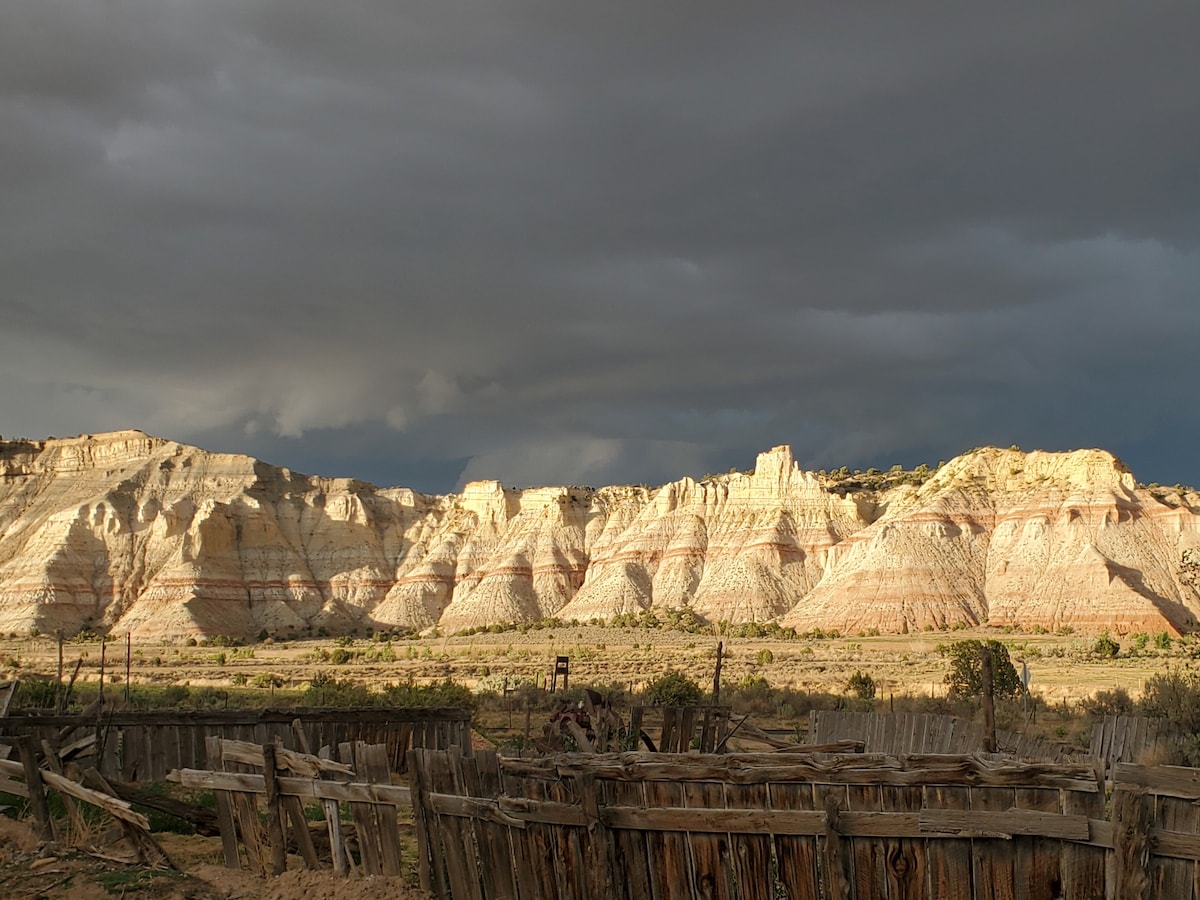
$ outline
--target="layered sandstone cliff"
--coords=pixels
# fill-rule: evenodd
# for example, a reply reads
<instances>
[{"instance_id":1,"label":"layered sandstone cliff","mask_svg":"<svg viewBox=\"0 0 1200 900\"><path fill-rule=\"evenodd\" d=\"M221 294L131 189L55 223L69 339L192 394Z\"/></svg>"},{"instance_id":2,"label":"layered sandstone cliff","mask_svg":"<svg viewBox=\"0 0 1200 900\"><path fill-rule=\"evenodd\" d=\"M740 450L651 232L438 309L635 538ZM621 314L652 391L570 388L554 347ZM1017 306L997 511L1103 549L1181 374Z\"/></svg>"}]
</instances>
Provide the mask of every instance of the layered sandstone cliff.
<instances>
[{"instance_id":1,"label":"layered sandstone cliff","mask_svg":"<svg viewBox=\"0 0 1200 900\"><path fill-rule=\"evenodd\" d=\"M1098 449L1064 454L983 449L959 457L925 479L839 481L800 470L786 446L759 455L754 472L645 487L508 489L495 482L471 483L458 495L433 496L346 480L304 476L245 457L215 454L133 431L40 442L0 442L0 632L107 630L153 636L296 634L369 626L452 629L553 617L586 620L657 607L687 607L710 621L778 620L798 628L898 631L982 623L1100 630L1189 630L1200 611L1200 498L1191 493L1153 494L1138 485L1117 459Z\"/></svg>"}]
</instances>

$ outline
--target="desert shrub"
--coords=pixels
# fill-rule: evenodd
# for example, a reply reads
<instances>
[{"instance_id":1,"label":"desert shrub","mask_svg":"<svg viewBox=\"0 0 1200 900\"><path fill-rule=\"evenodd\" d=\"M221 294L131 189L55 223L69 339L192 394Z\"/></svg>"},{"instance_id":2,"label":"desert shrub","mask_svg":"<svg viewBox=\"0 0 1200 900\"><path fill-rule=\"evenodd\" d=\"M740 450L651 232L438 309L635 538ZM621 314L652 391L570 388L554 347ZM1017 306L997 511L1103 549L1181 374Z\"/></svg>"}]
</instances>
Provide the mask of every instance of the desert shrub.
<instances>
[{"instance_id":1,"label":"desert shrub","mask_svg":"<svg viewBox=\"0 0 1200 900\"><path fill-rule=\"evenodd\" d=\"M723 687L721 700L735 709L739 714L760 716L773 715L780 705L779 694L764 677L748 675L737 683Z\"/></svg>"},{"instance_id":2,"label":"desert shrub","mask_svg":"<svg viewBox=\"0 0 1200 900\"><path fill-rule=\"evenodd\" d=\"M1155 648L1162 650L1170 650L1172 643L1172 639L1169 633L1165 631L1161 631L1156 634L1154 638Z\"/></svg>"},{"instance_id":3,"label":"desert shrub","mask_svg":"<svg viewBox=\"0 0 1200 900\"><path fill-rule=\"evenodd\" d=\"M1106 629L1097 639L1091 649L1092 655L1101 658L1114 658L1120 653L1120 645L1118 641L1112 637L1110 633Z\"/></svg>"},{"instance_id":4,"label":"desert shrub","mask_svg":"<svg viewBox=\"0 0 1200 900\"><path fill-rule=\"evenodd\" d=\"M369 689L348 679L341 679L324 671L318 671L311 679L301 698L302 704L313 706L350 707L377 705L378 699Z\"/></svg>"},{"instance_id":5,"label":"desert shrub","mask_svg":"<svg viewBox=\"0 0 1200 900\"><path fill-rule=\"evenodd\" d=\"M475 698L470 689L463 685L448 678L441 681L426 685L421 685L409 680L385 686L381 695L382 703L387 706L410 707L463 707L474 708Z\"/></svg>"},{"instance_id":6,"label":"desert shrub","mask_svg":"<svg viewBox=\"0 0 1200 900\"><path fill-rule=\"evenodd\" d=\"M701 688L681 672L672 671L650 682L643 694L643 702L650 705L677 706L693 706L699 703L703 695Z\"/></svg>"},{"instance_id":7,"label":"desert shrub","mask_svg":"<svg viewBox=\"0 0 1200 900\"><path fill-rule=\"evenodd\" d=\"M1200 731L1200 674L1172 670L1156 674L1147 679L1139 705L1139 711L1146 715L1164 717L1186 733L1194 734Z\"/></svg>"},{"instance_id":8,"label":"desert shrub","mask_svg":"<svg viewBox=\"0 0 1200 900\"><path fill-rule=\"evenodd\" d=\"M58 683L49 679L32 677L33 678L23 678L18 684L17 691L14 698L20 708L37 709L46 709L54 707L57 699Z\"/></svg>"},{"instance_id":9,"label":"desert shrub","mask_svg":"<svg viewBox=\"0 0 1200 900\"><path fill-rule=\"evenodd\" d=\"M769 664L774 661L774 656L772 651L768 648L763 648L758 651L755 658L757 664L761 666Z\"/></svg>"},{"instance_id":10,"label":"desert shrub","mask_svg":"<svg viewBox=\"0 0 1200 900\"><path fill-rule=\"evenodd\" d=\"M950 660L951 668L945 679L951 699L979 697L983 692L983 657L985 650L990 650L992 658L993 686L994 696L1009 697L1020 695L1023 687L1006 647L998 641L965 640L946 645L939 645L938 651Z\"/></svg>"},{"instance_id":11,"label":"desert shrub","mask_svg":"<svg viewBox=\"0 0 1200 900\"><path fill-rule=\"evenodd\" d=\"M874 699L876 695L877 689L876 683L870 675L860 671L856 671L851 677L847 684L847 691L859 699L868 700Z\"/></svg>"},{"instance_id":12,"label":"desert shrub","mask_svg":"<svg viewBox=\"0 0 1200 900\"><path fill-rule=\"evenodd\" d=\"M1123 688L1118 687L1111 690L1102 690L1080 702L1085 713L1094 716L1121 715L1132 715L1135 711L1135 704L1127 691Z\"/></svg>"}]
</instances>

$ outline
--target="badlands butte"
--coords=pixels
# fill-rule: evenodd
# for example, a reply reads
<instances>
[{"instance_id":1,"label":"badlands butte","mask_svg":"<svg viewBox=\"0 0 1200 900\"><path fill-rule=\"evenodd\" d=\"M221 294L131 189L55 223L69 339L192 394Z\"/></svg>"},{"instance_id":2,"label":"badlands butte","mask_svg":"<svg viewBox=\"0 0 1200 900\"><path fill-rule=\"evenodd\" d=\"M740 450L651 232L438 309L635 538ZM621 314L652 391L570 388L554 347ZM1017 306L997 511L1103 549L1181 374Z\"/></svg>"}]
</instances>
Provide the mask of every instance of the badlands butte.
<instances>
[{"instance_id":1,"label":"badlands butte","mask_svg":"<svg viewBox=\"0 0 1200 900\"><path fill-rule=\"evenodd\" d=\"M785 445L759 455L752 471L646 486L506 488L497 482L470 482L459 495L429 495L355 481L302 475L244 456L219 454L129 431L42 441L0 441L0 632L21 634L94 630L150 638L292 636L392 628L454 630L547 618L603 620L652 608L687 608L709 622L775 621L798 630L899 633L979 625L1114 632L1188 632L1200 621L1200 496L1189 490L1140 486L1121 461L1101 449L1056 453L982 448L933 469L860 475L804 472Z\"/></svg>"}]
</instances>

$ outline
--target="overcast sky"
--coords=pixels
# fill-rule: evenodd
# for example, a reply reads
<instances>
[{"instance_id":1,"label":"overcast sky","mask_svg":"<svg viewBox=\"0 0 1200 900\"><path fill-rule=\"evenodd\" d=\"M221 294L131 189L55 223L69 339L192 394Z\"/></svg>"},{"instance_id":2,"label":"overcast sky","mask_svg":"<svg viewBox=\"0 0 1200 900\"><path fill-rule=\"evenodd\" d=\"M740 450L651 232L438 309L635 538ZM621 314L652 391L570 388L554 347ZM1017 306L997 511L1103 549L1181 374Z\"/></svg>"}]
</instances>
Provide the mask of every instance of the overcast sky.
<instances>
[{"instance_id":1,"label":"overcast sky","mask_svg":"<svg viewBox=\"0 0 1200 900\"><path fill-rule=\"evenodd\" d=\"M513 484L651 482L751 466L758 450L789 442L806 468L934 463L984 443L1050 449L1102 446L1123 457L1143 481L1198 483L1200 293L1200 3L1180 2L1033 4L590 2L483 0L2 0L0 13L0 434L38 438L133 427L211 449L248 453L301 471L444 492L477 477Z\"/></svg>"}]
</instances>

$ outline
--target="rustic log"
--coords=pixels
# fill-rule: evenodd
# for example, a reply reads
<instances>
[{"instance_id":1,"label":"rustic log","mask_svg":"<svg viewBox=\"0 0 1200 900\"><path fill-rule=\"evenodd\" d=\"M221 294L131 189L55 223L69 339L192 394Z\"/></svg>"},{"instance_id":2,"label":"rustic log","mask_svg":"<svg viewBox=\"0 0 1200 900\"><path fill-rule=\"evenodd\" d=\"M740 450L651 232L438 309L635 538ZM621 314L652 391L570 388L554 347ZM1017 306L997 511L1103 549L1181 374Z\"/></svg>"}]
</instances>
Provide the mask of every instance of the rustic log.
<instances>
[{"instance_id":1,"label":"rustic log","mask_svg":"<svg viewBox=\"0 0 1200 900\"><path fill-rule=\"evenodd\" d=\"M221 834L217 815L214 811L151 792L133 783L109 779L109 783L116 795L124 801L153 809L187 822L202 836L217 836Z\"/></svg>"},{"instance_id":2,"label":"rustic log","mask_svg":"<svg viewBox=\"0 0 1200 900\"><path fill-rule=\"evenodd\" d=\"M60 790L60 794L69 819L71 823L73 836L77 839L87 831L86 826L70 792ZM45 762L51 773L61 778L65 778L60 759L50 746L49 742L43 740L41 744Z\"/></svg>"},{"instance_id":3,"label":"rustic log","mask_svg":"<svg viewBox=\"0 0 1200 900\"><path fill-rule=\"evenodd\" d=\"M177 869L169 856L152 836L145 818L130 809L125 809L129 805L116 797L111 786L95 769L88 769L84 774L84 779L95 792L105 799L107 805L101 806L114 817L137 854L140 861L146 866ZM80 787L66 779L62 779L66 784L76 788ZM59 789L67 789L63 785L58 785ZM116 810L124 810L120 814Z\"/></svg>"}]
</instances>

